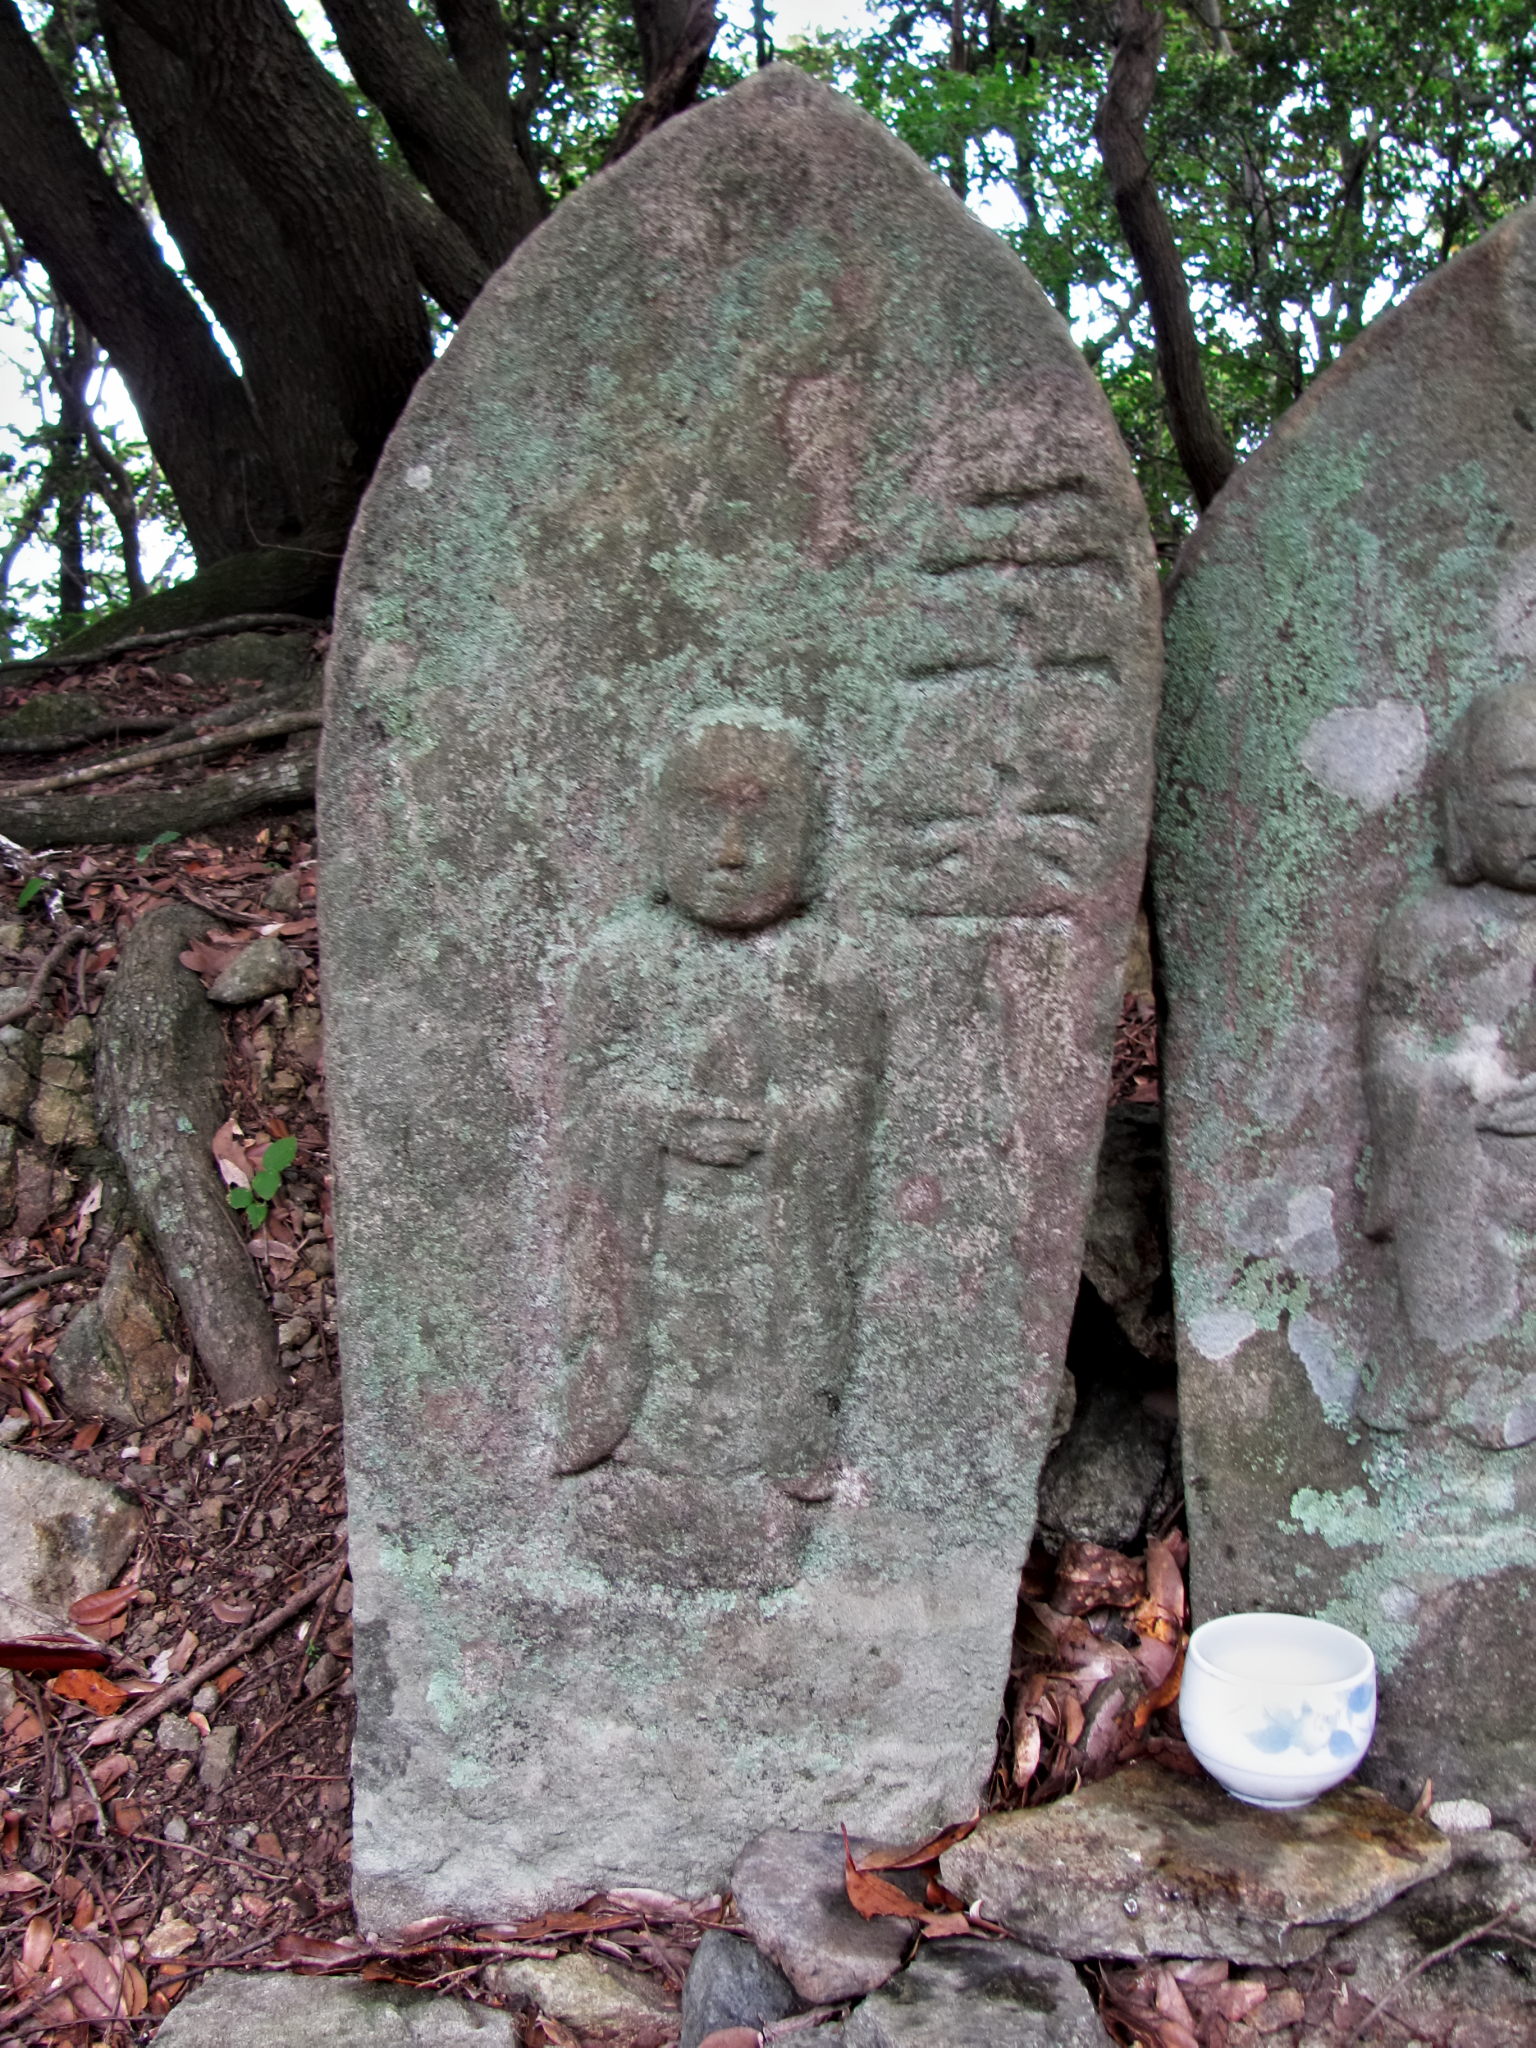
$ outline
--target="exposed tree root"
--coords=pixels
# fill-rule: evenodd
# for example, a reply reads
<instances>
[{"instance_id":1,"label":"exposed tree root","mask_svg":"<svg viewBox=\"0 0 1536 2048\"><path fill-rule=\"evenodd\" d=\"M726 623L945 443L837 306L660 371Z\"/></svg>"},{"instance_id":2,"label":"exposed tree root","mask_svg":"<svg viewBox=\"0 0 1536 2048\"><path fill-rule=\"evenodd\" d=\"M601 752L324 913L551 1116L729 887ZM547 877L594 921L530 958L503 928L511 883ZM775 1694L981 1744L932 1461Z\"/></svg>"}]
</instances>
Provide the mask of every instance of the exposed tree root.
<instances>
[{"instance_id":1,"label":"exposed tree root","mask_svg":"<svg viewBox=\"0 0 1536 2048\"><path fill-rule=\"evenodd\" d=\"M218 1018L197 977L179 963L180 951L207 932L208 914L178 902L153 909L130 931L98 1020L97 1096L102 1125L122 1162L139 1213L184 1315L196 1351L225 1408L280 1392L275 1327L210 1154L211 1139L223 1119L224 1037Z\"/></svg>"},{"instance_id":2,"label":"exposed tree root","mask_svg":"<svg viewBox=\"0 0 1536 2048\"><path fill-rule=\"evenodd\" d=\"M289 612L249 612L155 632L141 632L90 647L88 651L70 651L69 646L57 653L0 663L0 675L50 671L64 672L93 667L128 654L162 649L192 641L217 638L235 633L273 629L316 631L325 622L316 616Z\"/></svg>"},{"instance_id":3,"label":"exposed tree root","mask_svg":"<svg viewBox=\"0 0 1536 2048\"><path fill-rule=\"evenodd\" d=\"M234 750L240 746L320 726L322 718L317 710L300 709L274 712L185 739L167 740L134 748L125 754L63 770L24 782L0 785L0 803L77 788L174 761Z\"/></svg>"},{"instance_id":4,"label":"exposed tree root","mask_svg":"<svg viewBox=\"0 0 1536 2048\"><path fill-rule=\"evenodd\" d=\"M255 811L309 802L314 794L317 749L305 748L280 753L177 790L145 788L84 794L63 793L23 798L0 798L0 831L21 846L35 849L72 844L146 842L165 832L180 835L227 823Z\"/></svg>"}]
</instances>

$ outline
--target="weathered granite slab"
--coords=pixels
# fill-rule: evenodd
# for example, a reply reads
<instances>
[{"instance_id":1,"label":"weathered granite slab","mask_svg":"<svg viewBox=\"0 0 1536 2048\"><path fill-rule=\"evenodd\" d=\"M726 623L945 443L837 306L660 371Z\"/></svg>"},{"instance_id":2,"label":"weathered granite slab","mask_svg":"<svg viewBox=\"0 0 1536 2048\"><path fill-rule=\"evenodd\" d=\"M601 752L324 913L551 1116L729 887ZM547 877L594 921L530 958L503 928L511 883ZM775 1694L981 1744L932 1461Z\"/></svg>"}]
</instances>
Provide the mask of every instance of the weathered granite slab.
<instances>
[{"instance_id":1,"label":"weathered granite slab","mask_svg":"<svg viewBox=\"0 0 1536 2048\"><path fill-rule=\"evenodd\" d=\"M1004 2048L1101 2048L1106 2036L1091 1998L1069 1963L1005 1943L959 1938L925 1945L907 1969L857 2007L845 2027L846 2048Z\"/></svg>"},{"instance_id":2,"label":"weathered granite slab","mask_svg":"<svg viewBox=\"0 0 1536 2048\"><path fill-rule=\"evenodd\" d=\"M1045 1806L991 1815L941 1860L942 1881L983 1915L1007 1927L1027 1943L1067 1957L1205 1957L1280 1965L1314 1955L1339 1928L1364 1919L1409 1887L1435 1876L1453 1860L1450 1841L1366 1787L1347 1784L1300 1810L1269 1812L1232 1799L1209 1779L1194 1780L1143 1762Z\"/></svg>"},{"instance_id":3,"label":"weathered granite slab","mask_svg":"<svg viewBox=\"0 0 1536 2048\"><path fill-rule=\"evenodd\" d=\"M203 2048L216 2041L224 2048L516 2048L519 2036L515 2015L462 2000L418 1992L399 1985L297 1975L221 1973L193 1986L156 2030L155 2038L166 2048Z\"/></svg>"},{"instance_id":4,"label":"weathered granite slab","mask_svg":"<svg viewBox=\"0 0 1536 2048\"><path fill-rule=\"evenodd\" d=\"M891 1916L862 1917L847 1898L843 1837L773 1829L745 1847L731 1871L730 1887L738 1915L751 1939L782 1971L807 2004L834 2003L875 1990L897 1971L913 1940L918 1921ZM886 1878L921 1904L926 1883L918 1872L894 1872ZM855 1839L850 1844L859 1859L877 1845Z\"/></svg>"},{"instance_id":5,"label":"weathered granite slab","mask_svg":"<svg viewBox=\"0 0 1536 2048\"><path fill-rule=\"evenodd\" d=\"M1405 1799L1432 1775L1438 1791L1536 1820L1536 1725L1527 1703L1536 1638L1536 1384L1531 1347L1536 1301L1536 1158L1530 1001L1536 958L1536 699L1536 214L1524 211L1427 281L1321 376L1210 510L1180 567L1171 612L1154 882L1169 1013L1165 1051L1181 1407L1197 1617L1259 1607L1315 1612L1358 1630L1376 1649L1382 1715L1367 1775Z\"/></svg>"},{"instance_id":6,"label":"weathered granite slab","mask_svg":"<svg viewBox=\"0 0 1536 2048\"><path fill-rule=\"evenodd\" d=\"M719 1885L739 1844L772 1824L911 1838L972 1802L990 1766L1016 1596L1073 1298L1118 988L1138 884L1159 651L1149 540L1110 414L1056 315L1015 260L885 131L799 72L774 69L672 123L565 203L490 286L416 396L382 465L350 550L331 665L322 818L328 1074L340 1179L338 1250L358 1625L357 1892L371 1926L442 1911L495 1918L628 1880L690 1894Z\"/></svg>"}]
</instances>

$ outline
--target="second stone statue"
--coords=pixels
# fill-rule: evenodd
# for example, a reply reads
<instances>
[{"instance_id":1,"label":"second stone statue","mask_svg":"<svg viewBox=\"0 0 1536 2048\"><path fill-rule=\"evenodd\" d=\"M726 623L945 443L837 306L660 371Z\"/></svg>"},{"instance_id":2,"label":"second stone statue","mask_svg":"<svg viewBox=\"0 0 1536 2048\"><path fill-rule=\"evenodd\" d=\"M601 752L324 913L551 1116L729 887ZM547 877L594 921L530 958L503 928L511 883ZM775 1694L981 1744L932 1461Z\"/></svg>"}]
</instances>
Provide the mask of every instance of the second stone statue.
<instances>
[{"instance_id":1,"label":"second stone statue","mask_svg":"<svg viewBox=\"0 0 1536 2048\"><path fill-rule=\"evenodd\" d=\"M376 1929L438 1913L495 1921L621 1883L710 1891L754 1832L775 1825L905 1837L971 1808L990 1771L1037 1477L1056 1412L1127 940L1141 877L1159 663L1157 596L1144 514L1108 408L1055 312L1011 253L879 126L798 72L776 66L665 127L563 204L488 288L418 392L382 464L349 554L334 650L322 791L328 1040L358 1652L354 1867L361 1914Z\"/></svg>"}]
</instances>

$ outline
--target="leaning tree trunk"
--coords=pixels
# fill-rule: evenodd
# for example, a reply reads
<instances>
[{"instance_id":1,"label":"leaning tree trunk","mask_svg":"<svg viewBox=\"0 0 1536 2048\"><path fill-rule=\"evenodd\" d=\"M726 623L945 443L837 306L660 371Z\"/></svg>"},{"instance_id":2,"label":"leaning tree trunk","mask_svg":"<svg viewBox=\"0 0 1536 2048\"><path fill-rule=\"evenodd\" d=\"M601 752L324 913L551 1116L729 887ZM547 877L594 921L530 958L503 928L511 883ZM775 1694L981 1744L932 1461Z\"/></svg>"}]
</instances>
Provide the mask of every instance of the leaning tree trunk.
<instances>
[{"instance_id":1,"label":"leaning tree trunk","mask_svg":"<svg viewBox=\"0 0 1536 2048\"><path fill-rule=\"evenodd\" d=\"M1117 212L1149 306L1169 422L1177 453L1201 508L1209 504L1235 467L1235 456L1210 407L1186 279L1168 217L1158 194L1146 149L1145 123L1153 101L1162 46L1163 16L1149 0L1117 0L1115 53L1108 85L1096 115L1095 133Z\"/></svg>"},{"instance_id":2,"label":"leaning tree trunk","mask_svg":"<svg viewBox=\"0 0 1536 2048\"><path fill-rule=\"evenodd\" d=\"M251 545L253 535L275 530L291 513L240 380L222 354L201 311L161 256L148 227L118 191L76 128L62 94L11 0L0 0L0 97L5 107L5 136L0 151L0 207L9 215L29 255L44 265L59 293L103 345L130 391L152 449L165 472L200 563L211 563Z\"/></svg>"}]
</instances>

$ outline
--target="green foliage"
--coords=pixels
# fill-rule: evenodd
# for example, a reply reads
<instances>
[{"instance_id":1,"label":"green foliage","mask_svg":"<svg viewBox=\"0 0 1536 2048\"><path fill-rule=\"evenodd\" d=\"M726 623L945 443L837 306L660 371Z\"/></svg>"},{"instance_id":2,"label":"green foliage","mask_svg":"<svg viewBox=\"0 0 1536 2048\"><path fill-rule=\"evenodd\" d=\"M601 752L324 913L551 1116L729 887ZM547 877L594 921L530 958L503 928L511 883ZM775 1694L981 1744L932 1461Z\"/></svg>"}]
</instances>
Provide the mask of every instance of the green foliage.
<instances>
[{"instance_id":1,"label":"green foliage","mask_svg":"<svg viewBox=\"0 0 1536 2048\"><path fill-rule=\"evenodd\" d=\"M16 905L18 910L25 910L37 897L43 893L48 885L48 878L41 875L33 875L24 882L18 894Z\"/></svg>"},{"instance_id":2,"label":"green foliage","mask_svg":"<svg viewBox=\"0 0 1536 2048\"><path fill-rule=\"evenodd\" d=\"M151 858L157 849L176 842L182 835L176 831L164 830L149 841L138 847L135 858L137 864L143 864Z\"/></svg>"},{"instance_id":3,"label":"green foliage","mask_svg":"<svg viewBox=\"0 0 1536 2048\"><path fill-rule=\"evenodd\" d=\"M1148 129L1153 172L1183 262L1214 408L1233 444L1245 453L1364 325L1429 271L1536 192L1536 0L1489 0L1445 6L1426 0L1235 0L1224 16L1214 0L1192 0L1188 10L1167 9L1165 51ZM1149 319L1100 168L1092 127L1112 61L1109 9L1054 0L1028 11L966 0L960 15L938 0L875 0L868 34L827 36L786 54L848 90L1002 228L1065 317L1107 386L1163 544L1175 545L1194 509L1167 429Z\"/></svg>"},{"instance_id":4,"label":"green foliage","mask_svg":"<svg viewBox=\"0 0 1536 2048\"><path fill-rule=\"evenodd\" d=\"M260 1168L253 1176L250 1186L232 1186L227 1190L228 1205L244 1215L250 1229L254 1232L265 1222L272 1202L280 1191L284 1174L297 1158L297 1140L289 1136L272 1141L265 1150Z\"/></svg>"}]
</instances>

